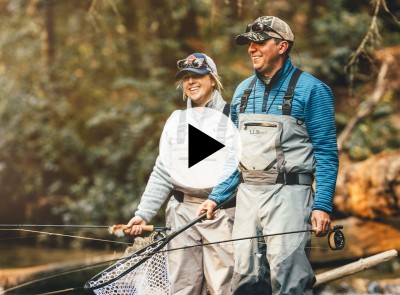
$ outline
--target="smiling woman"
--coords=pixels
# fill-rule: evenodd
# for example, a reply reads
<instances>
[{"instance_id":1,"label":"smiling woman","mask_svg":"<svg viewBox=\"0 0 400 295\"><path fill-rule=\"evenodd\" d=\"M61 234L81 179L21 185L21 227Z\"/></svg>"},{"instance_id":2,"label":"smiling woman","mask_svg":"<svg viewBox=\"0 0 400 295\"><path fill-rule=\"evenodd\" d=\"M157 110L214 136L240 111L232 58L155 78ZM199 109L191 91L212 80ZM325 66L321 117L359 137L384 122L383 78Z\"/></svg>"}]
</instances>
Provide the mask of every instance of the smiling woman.
<instances>
[{"instance_id":1,"label":"smiling woman","mask_svg":"<svg viewBox=\"0 0 400 295\"><path fill-rule=\"evenodd\" d=\"M187 111L175 111L170 117L164 127L161 142L166 144L169 148L161 149L153 170L134 217L128 222L126 231L133 235L140 235L142 230L139 226L147 223L154 217L168 196L172 195L166 209L166 224L174 231L181 228L195 217L198 206L206 200L212 188L208 186L200 188L195 184L202 183L200 179L193 177L187 183L177 180L174 174L179 174L187 168L183 164L188 153L173 153L179 157L175 162L183 165L177 165L179 171L170 171L170 153L166 150L187 151L189 133L187 127L190 120L186 114L189 110L201 110L201 114L207 113L202 108L210 109L219 115L228 116L230 109L221 95L222 87L215 63L210 57L203 53L194 53L183 59L178 61L177 87L182 90L183 99L187 101ZM173 251L168 253L168 261L172 294L189 295L196 295L205 294L208 290L211 294L222 295L230 293L230 283L233 267L233 249L230 244L225 247L206 247L186 249L185 251ZM188 231L184 232L168 243L168 249L199 245L216 237L221 240L230 240L233 223L234 208L230 207L219 211L215 220L209 220L193 225ZM219 138L218 127L221 120L216 120L214 124L201 117L209 136ZM213 172L211 165L207 165L207 171Z\"/></svg>"},{"instance_id":2,"label":"smiling woman","mask_svg":"<svg viewBox=\"0 0 400 295\"><path fill-rule=\"evenodd\" d=\"M211 77L211 75L204 75L189 73L182 78L183 82L183 89L186 95L191 99L193 106L198 107L205 107L207 103L211 100L211 96L213 92L215 84L214 80Z\"/></svg>"},{"instance_id":3,"label":"smiling woman","mask_svg":"<svg viewBox=\"0 0 400 295\"><path fill-rule=\"evenodd\" d=\"M177 62L178 69L180 70L176 75L176 79L178 79L177 88L183 89L183 99L186 100L190 97L190 100L194 100L197 98L191 96L191 92L187 92L185 88L184 82L189 78L197 79L206 78L206 77L210 79L211 84L205 85L204 84L204 88L208 88L208 93L207 102L211 100L211 96L216 89L221 94L223 87L214 62L211 58L204 54L200 53L194 53L186 58Z\"/></svg>"}]
</instances>

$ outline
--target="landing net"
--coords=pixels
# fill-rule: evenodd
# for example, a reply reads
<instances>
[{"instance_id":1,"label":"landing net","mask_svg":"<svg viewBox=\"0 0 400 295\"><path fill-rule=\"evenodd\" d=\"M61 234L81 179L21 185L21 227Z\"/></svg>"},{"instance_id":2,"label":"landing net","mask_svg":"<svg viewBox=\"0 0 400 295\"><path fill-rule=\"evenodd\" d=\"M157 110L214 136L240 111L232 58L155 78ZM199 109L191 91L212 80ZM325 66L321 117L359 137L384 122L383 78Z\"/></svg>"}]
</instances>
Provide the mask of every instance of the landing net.
<instances>
[{"instance_id":1,"label":"landing net","mask_svg":"<svg viewBox=\"0 0 400 295\"><path fill-rule=\"evenodd\" d=\"M157 247L158 246L150 247L150 245L146 251L138 255L134 254L129 257L123 258L112 266L99 275L87 282L87 286L91 289L94 294L101 295L108 295L112 294L117 295L167 295L171 294L170 288L171 284L169 278L167 255L166 248L159 250L153 255L153 249ZM129 269L148 255L152 255L146 261L129 272ZM114 281L112 280L114 279L127 271L127 274ZM103 285L101 284L106 284L99 288L95 289L96 286Z\"/></svg>"}]
</instances>

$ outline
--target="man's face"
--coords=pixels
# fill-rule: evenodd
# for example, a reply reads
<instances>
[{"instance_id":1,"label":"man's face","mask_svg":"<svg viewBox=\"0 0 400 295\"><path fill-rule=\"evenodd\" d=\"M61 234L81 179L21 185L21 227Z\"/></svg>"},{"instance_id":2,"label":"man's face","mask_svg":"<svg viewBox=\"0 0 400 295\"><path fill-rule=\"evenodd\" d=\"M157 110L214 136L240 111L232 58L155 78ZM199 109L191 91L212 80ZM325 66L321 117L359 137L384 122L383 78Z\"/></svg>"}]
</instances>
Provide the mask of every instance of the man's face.
<instances>
[{"instance_id":1,"label":"man's face","mask_svg":"<svg viewBox=\"0 0 400 295\"><path fill-rule=\"evenodd\" d=\"M283 41L276 45L276 41L272 38L265 41L259 42L249 42L248 52L252 61L254 69L260 73L267 77L272 77L275 72L282 66L282 60L283 56L282 45Z\"/></svg>"}]
</instances>

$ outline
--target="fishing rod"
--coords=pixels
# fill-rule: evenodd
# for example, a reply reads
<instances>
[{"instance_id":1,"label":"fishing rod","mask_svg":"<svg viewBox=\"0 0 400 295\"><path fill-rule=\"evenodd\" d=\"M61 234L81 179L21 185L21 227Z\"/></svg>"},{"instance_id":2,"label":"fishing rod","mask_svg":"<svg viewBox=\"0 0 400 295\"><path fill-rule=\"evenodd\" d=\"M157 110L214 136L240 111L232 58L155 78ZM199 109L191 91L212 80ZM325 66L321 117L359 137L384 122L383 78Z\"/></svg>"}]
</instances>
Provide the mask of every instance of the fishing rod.
<instances>
[{"instance_id":1,"label":"fishing rod","mask_svg":"<svg viewBox=\"0 0 400 295\"><path fill-rule=\"evenodd\" d=\"M3 293L0 290L0 294L4 294L10 291L49 279L64 275L73 273L87 269L93 268L108 264L112 262L117 262L118 265L124 260L128 259L134 256L148 258L150 253L144 253L143 249L147 248L147 246L127 257L118 258L96 263L93 264L69 269L65 271L42 278L35 279L2 291ZM264 235L260 235L227 240L213 242L201 244L187 246L162 250L162 249L156 252L161 253L179 250L183 250L195 247L211 246L212 245L245 240L251 240L260 238L280 235L291 234L306 232L315 232L315 227L314 229L285 232L275 233ZM345 245L345 237L341 230L344 226L340 225L336 225L331 227L328 236L328 241L329 247L333 250L342 250ZM71 291L85 290L85 287L77 287L68 289L56 291L52 294L62 293L66 290ZM139 263L134 263L132 268L137 267ZM43 293L47 295L52 293ZM152 244L157 243L155 240ZM154 254L153 250L150 255Z\"/></svg>"},{"instance_id":2,"label":"fishing rod","mask_svg":"<svg viewBox=\"0 0 400 295\"><path fill-rule=\"evenodd\" d=\"M126 225L122 224L110 226L94 225L55 225L33 224L0 224L0 231L20 231L39 234L43 234L53 236L61 236L63 237L80 239L104 242L120 244L126 244L128 243L116 241L94 238L63 234L59 233L43 231L35 230L32 229L47 228L61 228L82 229L86 228L93 229L108 229L109 233L117 237L123 237L127 235L126 231L127 227ZM166 227L150 225L141 225L143 231L148 231L156 233L155 237L162 237L162 233L170 229L170 227Z\"/></svg>"},{"instance_id":3,"label":"fishing rod","mask_svg":"<svg viewBox=\"0 0 400 295\"><path fill-rule=\"evenodd\" d=\"M62 237L79 239L86 240L94 241L111 243L127 245L131 243L119 241L102 239L83 236L72 235L61 233L42 231L34 230L19 228L8 228L6 229L0 229L0 231L19 231L38 234L39 235L47 235L53 237L57 236ZM36 237L37 235L35 236L27 236L30 237ZM27 238L25 237L19 237L22 238Z\"/></svg>"},{"instance_id":4,"label":"fishing rod","mask_svg":"<svg viewBox=\"0 0 400 295\"><path fill-rule=\"evenodd\" d=\"M0 224L0 227L6 228L4 227L17 228L67 228L76 229L93 228L91 229L98 228L109 228L109 226L97 225L72 225L54 224Z\"/></svg>"},{"instance_id":5,"label":"fishing rod","mask_svg":"<svg viewBox=\"0 0 400 295\"><path fill-rule=\"evenodd\" d=\"M75 290L84 290L96 294L95 290L101 289L107 285L112 284L126 275L130 272L137 268L157 253L162 253L164 248L168 242L185 230L206 217L206 212L200 216L173 232L157 241L153 241L150 245L144 247L131 255L120 258L116 264L110 266L98 274L87 282L84 287L72 288ZM333 250L342 250L345 242L343 233L339 230L343 228L343 226L337 226L331 227L328 237L329 246ZM315 231L316 229L299 231L286 232L254 237L249 237L224 241L209 243L210 245L215 244L248 239L255 239L255 238L294 233ZM46 278L37 279L18 286L12 287L0 293L0 294L4 294L9 291L41 281L45 280ZM126 225L117 225L112 227L102 226L95 226L102 228L108 228L110 232L120 230L123 234L126 227ZM215 210L222 208L232 199L236 196L233 195L226 201L217 206ZM199 244L195 246L206 246L206 244ZM71 268L68 272L69 273L75 272ZM61 227L67 227L72 225L65 225ZM62 274L52 275L54 277ZM80 228L85 226L78 225ZM192 246L188 246L185 248L194 247ZM51 294L59 293L56 291ZM18 227L22 225L14 225ZM91 266L87 266L84 268L88 268Z\"/></svg>"},{"instance_id":6,"label":"fishing rod","mask_svg":"<svg viewBox=\"0 0 400 295\"><path fill-rule=\"evenodd\" d=\"M174 238L187 229L206 218L207 214L208 213L204 213L187 224L166 236L158 240L153 242L127 257L123 257L119 259L117 263L111 266L107 268L90 280L91 281L96 278L102 275L108 270L116 267L116 264L129 264L129 269L121 273L115 273L113 277L110 280L108 279L96 284L96 286L88 286L88 283L83 287L74 288L74 290L83 290L87 291L90 290L92 291L105 286L111 283L127 274L130 270L131 266L128 261L135 257L143 257L137 262L133 263L133 267L136 268L162 249ZM33 281L27 282L21 285L12 287L6 290L0 291L0 294L4 294L10 291L36 283L45 280L46 278L38 279ZM224 202L218 205L214 210L223 209L230 201L236 197L236 194L234 194ZM116 231L121 229L124 234L125 225L117 225L113 227L108 227L110 231ZM170 228L164 228L166 230ZM51 276L54 277L55 275Z\"/></svg>"},{"instance_id":7,"label":"fishing rod","mask_svg":"<svg viewBox=\"0 0 400 295\"><path fill-rule=\"evenodd\" d=\"M51 225L39 224L0 224L0 228L16 228L20 229L29 228L60 228L83 229L108 229L110 233L119 237L125 236L126 225L120 224L111 226L97 225L65 225L55 224ZM345 239L344 234L339 230L344 228L340 225L334 225L330 230L328 236L328 244L332 250L340 250L344 248L345 243ZM250 237L242 238L210 243L206 244L199 244L205 246L219 243L223 243L249 239L253 239L261 237L265 237L277 235L287 234L291 234L305 232L315 232L315 229L308 230L296 231L290 232L278 233L269 235L265 235ZM141 225L142 229L146 231L164 232L171 229L170 227L166 227L150 225ZM181 247L185 249L198 246L199 245L191 245L193 246Z\"/></svg>"},{"instance_id":8,"label":"fishing rod","mask_svg":"<svg viewBox=\"0 0 400 295\"><path fill-rule=\"evenodd\" d=\"M305 230L292 231L260 235L245 237L213 242L199 244L164 250L164 252L167 252L179 250L184 250L196 247L203 246L207 246L226 243L230 242L234 242L246 240L251 240L261 238L283 235L300 233L315 232L316 230L314 227L313 229ZM342 250L345 245L345 237L342 231L343 227L342 225L336 225L331 227L328 234L328 244L331 250Z\"/></svg>"},{"instance_id":9,"label":"fishing rod","mask_svg":"<svg viewBox=\"0 0 400 295\"><path fill-rule=\"evenodd\" d=\"M56 228L79 229L108 229L114 231L118 229L122 229L123 230L125 229L126 225L115 225L111 226L99 225L73 225L51 224L48 225L44 224L0 224L0 228ZM157 231L157 232L169 230L171 228L167 227L158 226L150 225L141 225L142 229L146 231Z\"/></svg>"}]
</instances>

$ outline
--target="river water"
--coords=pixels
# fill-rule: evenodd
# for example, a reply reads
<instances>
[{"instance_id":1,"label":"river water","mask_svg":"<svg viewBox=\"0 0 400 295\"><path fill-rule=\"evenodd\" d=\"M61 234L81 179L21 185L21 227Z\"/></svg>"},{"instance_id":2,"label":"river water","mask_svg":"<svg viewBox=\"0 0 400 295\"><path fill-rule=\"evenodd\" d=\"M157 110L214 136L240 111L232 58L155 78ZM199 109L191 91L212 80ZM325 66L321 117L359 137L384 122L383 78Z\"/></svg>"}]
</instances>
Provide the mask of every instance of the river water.
<instances>
[{"instance_id":1,"label":"river water","mask_svg":"<svg viewBox=\"0 0 400 295\"><path fill-rule=\"evenodd\" d=\"M33 244L11 243L4 243L3 241L0 245L0 290L5 280L15 280L20 278L29 272L34 271L36 275L29 275L23 279L29 281L48 277L48 279L34 283L22 288L5 293L8 294L20 294L29 295L71 288L81 288L92 277L113 262L104 265L70 273L63 273L69 270L75 270L80 267L83 261L95 259L114 259L120 257L124 251L122 246L106 249L96 249L84 248L80 249L42 246ZM42 265L47 270L54 270L43 272ZM79 294L79 292L68 293L71 294Z\"/></svg>"},{"instance_id":2,"label":"river water","mask_svg":"<svg viewBox=\"0 0 400 295\"><path fill-rule=\"evenodd\" d=\"M14 243L8 243L4 241L0 243L0 282L1 284L5 269L12 269L19 268L19 270L26 268L42 265L58 263L60 264L74 262L95 257L114 254L114 257L120 257L125 247L121 246L113 246L113 248L99 250L87 248L78 248L46 247L34 244ZM315 295L352 294L400 294L400 262L397 258L388 262L383 263L373 268L330 283L315 290ZM5 294L20 294L29 295L72 288L80 288L84 286L85 282L106 267L104 265L99 268L95 268L54 277ZM62 293L65 294L85 294L81 291L75 291L70 293ZM315 269L316 273L321 273L329 269ZM55 274L60 273L58 269ZM69 265L66 269L70 269ZM328 267L331 269L335 267Z\"/></svg>"}]
</instances>

